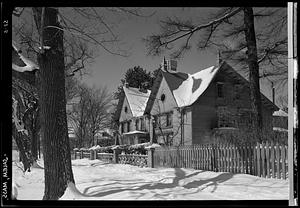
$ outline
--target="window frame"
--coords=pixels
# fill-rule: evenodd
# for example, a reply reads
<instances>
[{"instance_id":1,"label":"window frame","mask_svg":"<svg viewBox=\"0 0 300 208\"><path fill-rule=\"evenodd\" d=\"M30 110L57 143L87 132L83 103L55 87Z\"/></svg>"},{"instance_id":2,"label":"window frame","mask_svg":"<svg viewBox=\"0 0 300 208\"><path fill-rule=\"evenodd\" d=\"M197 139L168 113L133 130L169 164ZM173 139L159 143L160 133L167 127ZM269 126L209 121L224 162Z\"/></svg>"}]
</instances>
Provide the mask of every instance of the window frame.
<instances>
[{"instance_id":1,"label":"window frame","mask_svg":"<svg viewBox=\"0 0 300 208\"><path fill-rule=\"evenodd\" d=\"M137 118L135 122L135 126L136 130L138 130L140 129L139 126L140 128L139 124L139 120L141 119Z\"/></svg>"},{"instance_id":2,"label":"window frame","mask_svg":"<svg viewBox=\"0 0 300 208\"><path fill-rule=\"evenodd\" d=\"M141 121L140 128L141 126L140 130L145 130L145 126L144 119L143 117L140 118Z\"/></svg>"}]
</instances>

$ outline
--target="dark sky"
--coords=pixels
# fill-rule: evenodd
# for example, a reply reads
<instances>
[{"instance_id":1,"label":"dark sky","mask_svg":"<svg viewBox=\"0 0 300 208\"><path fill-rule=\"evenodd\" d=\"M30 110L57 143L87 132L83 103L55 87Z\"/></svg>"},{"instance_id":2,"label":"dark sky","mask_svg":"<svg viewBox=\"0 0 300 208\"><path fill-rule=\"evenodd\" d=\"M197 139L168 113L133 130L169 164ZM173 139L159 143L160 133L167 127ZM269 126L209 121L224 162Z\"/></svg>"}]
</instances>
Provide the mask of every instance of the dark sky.
<instances>
[{"instance_id":1,"label":"dark sky","mask_svg":"<svg viewBox=\"0 0 300 208\"><path fill-rule=\"evenodd\" d=\"M120 34L125 47L130 48L129 52L131 55L126 58L105 53L101 53L90 68L91 76L86 76L84 79L88 84L105 85L113 91L115 90L126 70L135 66L140 66L149 71L157 69L163 58L163 55L158 57L147 56L147 52L145 44L141 39L144 38L148 35L159 32L159 21L168 16L172 16L176 14L177 17L181 17L188 18L188 16L193 16L198 13L202 14L207 13L207 9L186 9L182 10L181 8L147 8L142 10L143 13L148 14L156 13L149 18L133 17L122 21L115 30ZM178 70L183 72L192 73L215 64L216 62L216 55L214 51L197 51L194 47L190 52L188 52L184 58L178 61ZM168 60L170 54L164 54Z\"/></svg>"},{"instance_id":2,"label":"dark sky","mask_svg":"<svg viewBox=\"0 0 300 208\"><path fill-rule=\"evenodd\" d=\"M137 17L130 15L115 15L109 14L105 16L107 22L113 25L112 30L118 35L122 42L121 47L126 49L130 53L130 57L123 57L110 54L99 47L96 47L96 52L97 56L92 63L86 67L89 74L82 77L82 81L91 86L94 85L98 87L105 86L112 92L116 91L117 87L120 83L120 79L124 76L126 70L135 66L140 66L148 71L152 71L158 68L158 67L165 55L168 60L169 56L168 52L158 57L147 56L146 44L141 40L152 34L158 33L160 29L158 22L168 16L172 17L175 16L181 19L186 19L191 18L205 22L205 17L209 15L209 13L216 10L216 8L166 8L141 8L141 12L144 14L151 14L155 12L151 17ZM184 57L178 61L178 71L189 73L194 73L200 70L217 64L217 52L213 49L199 51L194 46L190 51L186 53ZM263 81L261 87L262 91L267 97L271 99L271 88L270 83ZM15 24L22 20L13 18L13 24ZM81 21L80 17L74 16L74 20ZM198 36L193 40L196 43ZM284 89L283 88L283 94L288 90ZM277 93L282 93L278 91Z\"/></svg>"}]
</instances>

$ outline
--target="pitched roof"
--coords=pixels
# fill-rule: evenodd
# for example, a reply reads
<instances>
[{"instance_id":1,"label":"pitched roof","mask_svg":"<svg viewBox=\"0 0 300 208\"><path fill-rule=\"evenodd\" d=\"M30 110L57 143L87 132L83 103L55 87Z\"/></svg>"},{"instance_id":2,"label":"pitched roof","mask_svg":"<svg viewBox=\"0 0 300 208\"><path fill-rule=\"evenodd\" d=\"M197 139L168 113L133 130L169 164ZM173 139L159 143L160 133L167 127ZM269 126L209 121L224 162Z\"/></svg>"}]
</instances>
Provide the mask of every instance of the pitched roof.
<instances>
[{"instance_id":1,"label":"pitched roof","mask_svg":"<svg viewBox=\"0 0 300 208\"><path fill-rule=\"evenodd\" d=\"M170 88L177 103L178 107L188 106L194 103L208 87L215 75L219 69L219 67L215 67L213 66L208 68L207 68L193 74L187 74L180 72L162 72L163 75Z\"/></svg>"},{"instance_id":2,"label":"pitched roof","mask_svg":"<svg viewBox=\"0 0 300 208\"><path fill-rule=\"evenodd\" d=\"M150 95L151 91L149 90L145 91L147 92L142 92L137 88L127 87L123 87L124 92L129 104L129 106L131 110L134 117L142 116L144 113L148 99Z\"/></svg>"},{"instance_id":3,"label":"pitched roof","mask_svg":"<svg viewBox=\"0 0 300 208\"><path fill-rule=\"evenodd\" d=\"M182 72L160 70L162 76L158 76L154 83L150 97L149 101L146 108L145 113L149 113L153 104L161 82L163 77L164 77L173 95L178 107L182 107L191 105L203 94L210 84L216 75L218 73L222 70L225 70L231 74L235 79L239 79L244 85L249 85L249 82L224 61L218 66L212 66L197 72L193 74L182 73ZM273 110L278 110L278 107L275 105L267 98L261 93L262 99L263 104L270 106Z\"/></svg>"},{"instance_id":4,"label":"pitched roof","mask_svg":"<svg viewBox=\"0 0 300 208\"><path fill-rule=\"evenodd\" d=\"M25 57L20 53L19 52L18 48L16 47L14 43L12 43L12 69L19 72L33 71L39 69L39 67L33 62Z\"/></svg>"}]
</instances>

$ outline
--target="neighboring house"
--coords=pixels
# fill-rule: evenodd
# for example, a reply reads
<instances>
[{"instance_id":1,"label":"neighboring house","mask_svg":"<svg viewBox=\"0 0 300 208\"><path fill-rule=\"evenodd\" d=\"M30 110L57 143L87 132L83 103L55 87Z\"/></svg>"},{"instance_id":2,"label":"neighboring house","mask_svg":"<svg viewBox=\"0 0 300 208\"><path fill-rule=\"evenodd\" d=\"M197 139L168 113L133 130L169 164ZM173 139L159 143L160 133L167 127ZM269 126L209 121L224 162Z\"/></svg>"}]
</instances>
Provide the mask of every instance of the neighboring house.
<instances>
[{"instance_id":1,"label":"neighboring house","mask_svg":"<svg viewBox=\"0 0 300 208\"><path fill-rule=\"evenodd\" d=\"M143 143L149 141L149 126L150 128L149 120L144 115L144 111L150 94L150 90L146 90L124 86L123 91L120 97L117 109L117 116L119 124L119 132L121 136L119 143L122 144L130 144Z\"/></svg>"},{"instance_id":2,"label":"neighboring house","mask_svg":"<svg viewBox=\"0 0 300 208\"><path fill-rule=\"evenodd\" d=\"M281 109L279 110L274 112L273 115L273 130L279 132L287 132L288 130L288 114L284 111Z\"/></svg>"},{"instance_id":3,"label":"neighboring house","mask_svg":"<svg viewBox=\"0 0 300 208\"><path fill-rule=\"evenodd\" d=\"M237 130L251 131L250 124L253 120L251 107L249 82L232 68L230 65L223 61L219 66L213 66L202 70L193 74L189 74L177 71L176 64L168 62L172 64L164 64L153 85L151 92L143 93L134 88L128 88L124 87L124 93L119 102L118 107L120 127L120 133L124 136L123 143L139 143L144 142L139 139L142 135L149 136L151 141L154 137L161 144L176 145L180 144L187 145L212 143L214 136L223 133L233 132ZM264 130L264 132L272 132L272 114L279 108L261 93ZM141 129L139 122L143 120L144 129Z\"/></svg>"},{"instance_id":4,"label":"neighboring house","mask_svg":"<svg viewBox=\"0 0 300 208\"><path fill-rule=\"evenodd\" d=\"M110 129L106 128L106 129L98 131L95 135L96 139L112 139L113 137L113 131Z\"/></svg>"}]
</instances>

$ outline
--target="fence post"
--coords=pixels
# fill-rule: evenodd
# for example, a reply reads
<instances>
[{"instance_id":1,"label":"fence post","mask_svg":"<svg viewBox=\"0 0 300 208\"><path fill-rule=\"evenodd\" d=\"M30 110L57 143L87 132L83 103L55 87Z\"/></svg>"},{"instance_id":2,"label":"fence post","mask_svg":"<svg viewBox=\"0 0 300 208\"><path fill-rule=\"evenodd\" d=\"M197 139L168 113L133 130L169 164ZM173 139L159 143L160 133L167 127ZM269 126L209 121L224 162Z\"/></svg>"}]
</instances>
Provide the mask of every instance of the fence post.
<instances>
[{"instance_id":1,"label":"fence post","mask_svg":"<svg viewBox=\"0 0 300 208\"><path fill-rule=\"evenodd\" d=\"M148 167L153 168L154 168L154 154L155 148L152 147L148 149Z\"/></svg>"},{"instance_id":2,"label":"fence post","mask_svg":"<svg viewBox=\"0 0 300 208\"><path fill-rule=\"evenodd\" d=\"M95 151L94 150L90 150L90 160L94 160L95 158L94 153Z\"/></svg>"},{"instance_id":3,"label":"fence post","mask_svg":"<svg viewBox=\"0 0 300 208\"><path fill-rule=\"evenodd\" d=\"M121 151L120 149L116 148L114 148L113 151L113 162L117 164L119 161L119 155Z\"/></svg>"},{"instance_id":4,"label":"fence post","mask_svg":"<svg viewBox=\"0 0 300 208\"><path fill-rule=\"evenodd\" d=\"M80 150L80 159L83 159L83 150Z\"/></svg>"}]
</instances>

